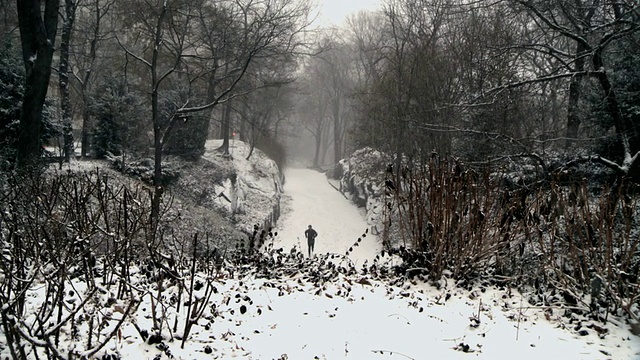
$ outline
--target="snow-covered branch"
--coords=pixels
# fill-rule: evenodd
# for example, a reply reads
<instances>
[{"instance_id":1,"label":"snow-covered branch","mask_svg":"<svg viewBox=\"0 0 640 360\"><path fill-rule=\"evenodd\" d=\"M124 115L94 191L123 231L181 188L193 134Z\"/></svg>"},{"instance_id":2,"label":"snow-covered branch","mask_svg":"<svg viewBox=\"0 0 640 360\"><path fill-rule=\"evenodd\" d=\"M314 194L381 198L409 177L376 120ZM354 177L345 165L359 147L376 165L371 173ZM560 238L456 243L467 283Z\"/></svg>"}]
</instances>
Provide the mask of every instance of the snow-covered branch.
<instances>
[{"instance_id":1,"label":"snow-covered branch","mask_svg":"<svg viewBox=\"0 0 640 360\"><path fill-rule=\"evenodd\" d=\"M131 51L121 42L119 37L116 34L115 38L118 43L123 50L130 56L131 56L143 64L150 68L152 67L152 64L148 61L142 57L136 54Z\"/></svg>"},{"instance_id":2,"label":"snow-covered branch","mask_svg":"<svg viewBox=\"0 0 640 360\"><path fill-rule=\"evenodd\" d=\"M129 315L137 309L137 305L139 305L139 302L135 300L130 300L129 304L118 322L113 328L111 332L103 339L101 343L97 345L93 348L86 351L82 353L81 358L85 359L89 359L99 351L117 334L122 330L121 328L125 320L128 319Z\"/></svg>"},{"instance_id":3,"label":"snow-covered branch","mask_svg":"<svg viewBox=\"0 0 640 360\"><path fill-rule=\"evenodd\" d=\"M547 82L556 80L568 78L572 78L578 76L596 76L605 70L599 70L595 71L591 70L592 71L584 71L570 72L552 75L544 75L533 79L529 79L521 81L511 83L501 86L493 88L488 90L487 93L491 93L499 90L519 87L532 84L539 83Z\"/></svg>"},{"instance_id":4,"label":"snow-covered branch","mask_svg":"<svg viewBox=\"0 0 640 360\"><path fill-rule=\"evenodd\" d=\"M534 13L537 17L539 19L552 29L557 31L563 35L576 41L580 43L588 50L592 49L591 45L587 39L575 33L575 32L568 28L551 19L540 11L541 10L529 0L521 0L517 2L519 3Z\"/></svg>"}]
</instances>

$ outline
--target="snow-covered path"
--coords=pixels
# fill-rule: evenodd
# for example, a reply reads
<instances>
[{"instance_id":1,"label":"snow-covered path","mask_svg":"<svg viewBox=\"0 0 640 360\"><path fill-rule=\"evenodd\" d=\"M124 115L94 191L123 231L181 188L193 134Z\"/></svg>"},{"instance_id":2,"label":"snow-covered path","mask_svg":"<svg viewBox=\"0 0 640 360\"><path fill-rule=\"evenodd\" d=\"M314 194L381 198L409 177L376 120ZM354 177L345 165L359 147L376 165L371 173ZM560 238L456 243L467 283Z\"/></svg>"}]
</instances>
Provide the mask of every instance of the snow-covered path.
<instances>
[{"instance_id":1,"label":"snow-covered path","mask_svg":"<svg viewBox=\"0 0 640 360\"><path fill-rule=\"evenodd\" d=\"M287 250L299 244L306 255L307 247L304 232L309 224L318 232L315 247L316 254L329 253L337 253L344 254L357 240L364 233L368 226L365 219L364 210L359 209L328 183L324 174L308 169L286 169L285 174L286 179L284 189L283 214L277 226L278 235L275 242L275 247L282 247ZM353 248L350 257L356 265L361 265L365 259L372 259L381 249L380 240L368 233L359 246Z\"/></svg>"}]
</instances>

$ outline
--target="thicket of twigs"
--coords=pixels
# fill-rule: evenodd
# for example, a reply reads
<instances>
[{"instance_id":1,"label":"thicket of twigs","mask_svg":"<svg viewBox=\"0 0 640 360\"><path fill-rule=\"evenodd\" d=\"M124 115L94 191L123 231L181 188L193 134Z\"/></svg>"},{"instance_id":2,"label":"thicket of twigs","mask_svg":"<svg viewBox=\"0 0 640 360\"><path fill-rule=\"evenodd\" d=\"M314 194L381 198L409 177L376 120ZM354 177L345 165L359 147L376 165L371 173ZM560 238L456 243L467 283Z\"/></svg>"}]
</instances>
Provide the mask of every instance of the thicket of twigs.
<instances>
[{"instance_id":1,"label":"thicket of twigs","mask_svg":"<svg viewBox=\"0 0 640 360\"><path fill-rule=\"evenodd\" d=\"M402 184L386 190L387 228L402 236L392 251L404 257L406 268L424 272L436 280L446 271L452 273L454 278L472 278L489 274L494 279L511 283L531 285L540 295L537 299L542 304L549 298L541 295L547 291L557 292L562 300L581 308L606 317L609 311L624 312L634 317L632 309L639 304L640 235L638 197L626 186L616 186L615 190L603 186L596 192L586 179L558 182L550 175L534 181L514 180L507 176L465 169L460 162L443 160L435 156L422 165L404 168Z\"/></svg>"},{"instance_id":2,"label":"thicket of twigs","mask_svg":"<svg viewBox=\"0 0 640 360\"><path fill-rule=\"evenodd\" d=\"M150 189L140 182L125 181L108 171L98 170L84 173L69 172L55 175L9 176L4 179L0 196L0 242L2 253L0 264L0 293L2 334L12 358L20 359L38 358L37 348L50 359L91 358L115 337L121 336L120 328L145 298L151 300L154 323L154 329L138 329L142 340L147 341L155 334L161 334L168 325L162 318L169 304L163 296L164 284L171 281L179 285L181 298L193 297L195 283L177 269L185 269L192 274L196 271L195 259L207 266L198 266L198 271L208 274L218 271L226 253L239 246L235 241L225 239L216 226L191 214L183 214L184 210L174 204L170 194L166 194L158 227L152 229L150 218ZM63 339L68 343L70 336L76 345L73 350L59 350ZM183 330L187 335L193 319L188 318L183 321ZM140 271L149 284L139 283ZM197 302L192 302L193 311L199 310Z\"/></svg>"},{"instance_id":3,"label":"thicket of twigs","mask_svg":"<svg viewBox=\"0 0 640 360\"><path fill-rule=\"evenodd\" d=\"M171 347L186 346L194 326L201 326L219 316L215 296L220 278L251 275L272 279L299 273L317 283L330 281L340 274L356 274L356 270L346 254L326 254L309 261L299 251L285 252L272 246L275 232L256 226L251 234L242 238L218 240L215 233L193 223L178 211L170 196L164 199L162 216L157 229L152 228L150 218L151 190L141 183L133 181L128 182L101 170L90 172L38 176L33 178L9 177L2 187L0 221L2 256L0 263L0 280L1 326L4 339L0 340L0 351L16 359L82 359L87 358L120 359L118 352L113 350L113 344L123 341L123 329L134 326L137 340L155 346L159 352L171 357ZM367 234L363 234L352 246L358 246ZM139 322L141 316L151 320L144 325Z\"/></svg>"}]
</instances>

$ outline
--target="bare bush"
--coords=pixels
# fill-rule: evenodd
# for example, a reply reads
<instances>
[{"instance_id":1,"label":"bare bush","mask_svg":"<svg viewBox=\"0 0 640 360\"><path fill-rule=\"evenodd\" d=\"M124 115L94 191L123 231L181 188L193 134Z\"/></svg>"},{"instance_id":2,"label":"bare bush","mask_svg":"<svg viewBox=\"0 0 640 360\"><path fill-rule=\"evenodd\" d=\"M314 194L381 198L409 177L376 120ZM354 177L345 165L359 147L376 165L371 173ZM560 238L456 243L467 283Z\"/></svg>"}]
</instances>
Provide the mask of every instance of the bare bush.
<instances>
[{"instance_id":1,"label":"bare bush","mask_svg":"<svg viewBox=\"0 0 640 360\"><path fill-rule=\"evenodd\" d=\"M406 272L421 271L438 280L446 270L456 279L467 279L490 274L494 280L533 286L538 293L548 290L558 294L558 300L589 312L597 313L622 310L631 316L631 307L640 300L640 285L637 281L640 267L640 254L637 217L640 210L636 197L628 190L628 186L620 186L594 193L586 180L571 183L542 180L535 182L504 182L505 176L465 169L461 162L434 157L420 166L404 166L401 186L387 183L387 230L400 235L401 244L397 244L390 250L405 259L403 266Z\"/></svg>"},{"instance_id":2,"label":"bare bush","mask_svg":"<svg viewBox=\"0 0 640 360\"><path fill-rule=\"evenodd\" d=\"M532 211L541 215L540 223L535 232L538 241L532 248L545 261L538 265L547 272L546 279L556 288L561 290L571 300L593 311L604 311L604 318L610 309L616 312L621 310L632 316L631 306L640 300L640 286L638 279L640 264L640 254L637 217L640 211L636 197L623 193L625 186L616 187L617 194L607 189L597 194L590 193L586 179L563 188L553 183L550 191L538 194L538 201L531 203ZM590 295L583 299L580 294Z\"/></svg>"},{"instance_id":3,"label":"bare bush","mask_svg":"<svg viewBox=\"0 0 640 360\"><path fill-rule=\"evenodd\" d=\"M98 170L94 172L51 175L14 176L8 178L8 185L0 196L3 206L0 217L3 252L0 281L0 298L5 305L2 309L2 327L13 358L25 359L44 353L49 358L66 358L75 355L88 357L101 349L116 333L118 328L136 306L137 295L130 285L129 266L132 260L144 254L139 245L145 242L149 219L149 194L144 188L127 186ZM82 323L88 331L84 348L59 349L62 337L80 338L79 328ZM121 314L119 320L113 315L114 309Z\"/></svg>"},{"instance_id":4,"label":"bare bush","mask_svg":"<svg viewBox=\"0 0 640 360\"><path fill-rule=\"evenodd\" d=\"M219 219L204 209L175 200L168 190L162 195L158 226L151 226L151 189L142 182L121 177L108 168L87 172L46 173L29 177L9 175L0 193L0 237L2 248L2 260L0 264L0 293L2 329L11 356L17 359L40 358L56 359L89 358L101 351L108 343L120 337L124 323L135 327L141 341L153 344L167 338L188 338L191 326L211 307L210 297L215 288L212 284L222 270L225 258L233 252L234 243L228 239L235 233L225 228ZM151 316L152 324L149 328L140 327L134 318L139 308ZM164 347L164 352L170 356L169 347Z\"/></svg>"},{"instance_id":5,"label":"bare bush","mask_svg":"<svg viewBox=\"0 0 640 360\"><path fill-rule=\"evenodd\" d=\"M417 250L412 256L435 278L439 278L445 270L452 270L454 278L478 273L496 261L496 254L508 247L512 237L510 233L505 233L491 221L501 217L497 184L485 174L480 174L472 170L463 170L462 164L456 161L441 160L435 155L426 163L412 167L406 166L402 169L403 191L398 191L395 185L387 185L388 200L387 207L394 208L388 214L388 228L396 228L395 232L400 234L403 244L400 251Z\"/></svg>"}]
</instances>

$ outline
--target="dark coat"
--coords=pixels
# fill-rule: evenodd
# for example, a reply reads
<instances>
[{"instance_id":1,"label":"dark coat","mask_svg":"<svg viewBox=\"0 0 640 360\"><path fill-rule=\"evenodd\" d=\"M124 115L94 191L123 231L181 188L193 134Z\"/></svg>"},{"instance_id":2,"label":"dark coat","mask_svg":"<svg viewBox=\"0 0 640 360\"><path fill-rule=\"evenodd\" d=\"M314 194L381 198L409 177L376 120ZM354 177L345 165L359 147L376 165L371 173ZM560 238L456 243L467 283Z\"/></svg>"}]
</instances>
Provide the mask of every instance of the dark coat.
<instances>
[{"instance_id":1,"label":"dark coat","mask_svg":"<svg viewBox=\"0 0 640 360\"><path fill-rule=\"evenodd\" d=\"M305 237L309 242L313 242L317 236L318 235L316 231L313 229L307 229L305 232Z\"/></svg>"}]
</instances>

